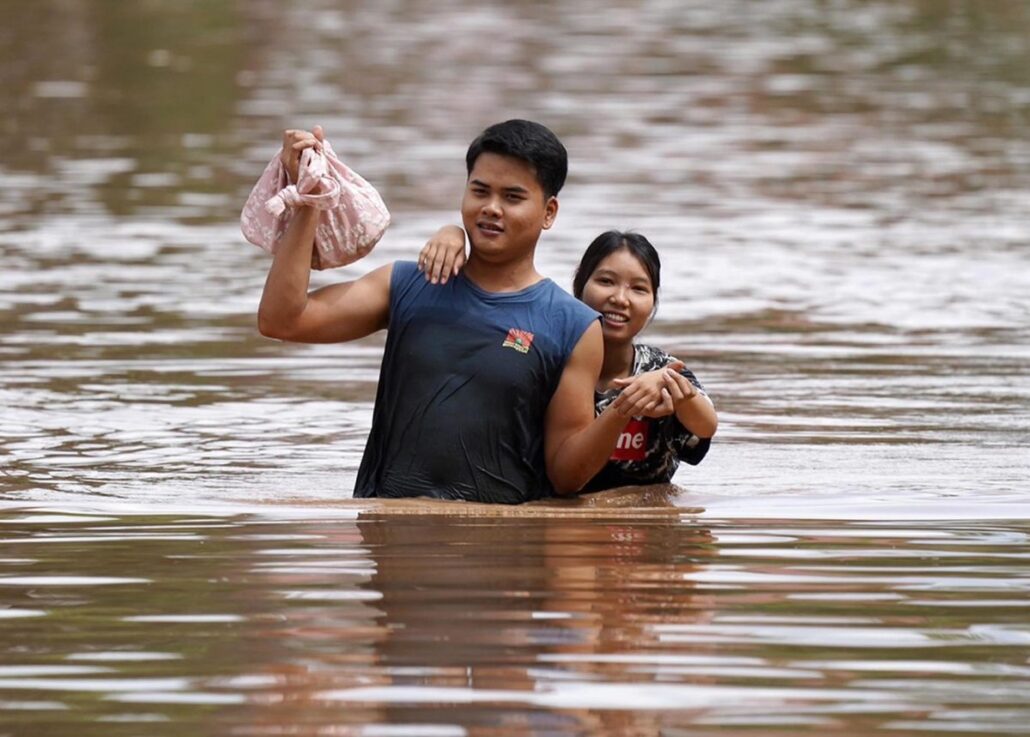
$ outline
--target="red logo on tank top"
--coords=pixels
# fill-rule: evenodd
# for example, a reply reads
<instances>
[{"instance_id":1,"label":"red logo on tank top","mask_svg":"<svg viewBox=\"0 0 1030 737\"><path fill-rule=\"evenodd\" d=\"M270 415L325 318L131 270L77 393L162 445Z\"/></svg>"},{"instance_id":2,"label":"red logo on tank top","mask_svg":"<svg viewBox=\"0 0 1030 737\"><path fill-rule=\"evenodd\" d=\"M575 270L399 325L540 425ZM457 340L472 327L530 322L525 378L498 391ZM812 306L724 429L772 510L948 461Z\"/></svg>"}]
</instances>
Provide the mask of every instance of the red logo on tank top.
<instances>
[{"instance_id":1,"label":"red logo on tank top","mask_svg":"<svg viewBox=\"0 0 1030 737\"><path fill-rule=\"evenodd\" d=\"M513 328L508 331L507 336L501 347L510 347L522 353L528 353L534 337L534 333Z\"/></svg>"},{"instance_id":2,"label":"red logo on tank top","mask_svg":"<svg viewBox=\"0 0 1030 737\"><path fill-rule=\"evenodd\" d=\"M644 461L648 447L650 424L646 419L633 418L625 426L619 436L614 450L609 459L619 461Z\"/></svg>"}]
</instances>

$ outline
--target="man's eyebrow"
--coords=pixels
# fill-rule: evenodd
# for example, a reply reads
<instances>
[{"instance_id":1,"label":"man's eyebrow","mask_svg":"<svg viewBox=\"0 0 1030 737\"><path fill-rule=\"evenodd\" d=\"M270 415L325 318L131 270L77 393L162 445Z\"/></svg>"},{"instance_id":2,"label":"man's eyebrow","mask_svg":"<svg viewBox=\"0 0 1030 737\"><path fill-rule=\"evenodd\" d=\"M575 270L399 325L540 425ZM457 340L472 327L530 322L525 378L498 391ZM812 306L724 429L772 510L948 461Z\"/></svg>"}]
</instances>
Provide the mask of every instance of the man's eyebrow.
<instances>
[{"instance_id":1,"label":"man's eyebrow","mask_svg":"<svg viewBox=\"0 0 1030 737\"><path fill-rule=\"evenodd\" d=\"M530 190L518 185L513 186L505 187L501 190L507 193L516 193L528 195ZM487 183L478 179L471 179L469 182L469 186L482 187L480 188L491 189L491 186Z\"/></svg>"}]
</instances>

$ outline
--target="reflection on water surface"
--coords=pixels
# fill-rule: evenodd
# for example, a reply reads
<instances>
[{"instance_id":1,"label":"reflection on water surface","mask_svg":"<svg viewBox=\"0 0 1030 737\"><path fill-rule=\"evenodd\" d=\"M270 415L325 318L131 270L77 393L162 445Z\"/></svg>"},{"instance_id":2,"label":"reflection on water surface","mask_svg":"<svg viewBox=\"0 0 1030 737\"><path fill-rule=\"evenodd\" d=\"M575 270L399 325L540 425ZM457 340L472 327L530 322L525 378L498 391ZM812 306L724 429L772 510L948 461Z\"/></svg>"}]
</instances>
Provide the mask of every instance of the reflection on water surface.
<instances>
[{"instance_id":1,"label":"reflection on water surface","mask_svg":"<svg viewBox=\"0 0 1030 737\"><path fill-rule=\"evenodd\" d=\"M0 548L0 696L11 724L38 734L60 734L71 724L84 734L165 734L199 730L206 734L378 734L371 725L392 725L408 734L667 734L676 729L735 734L745 727L755 734L910 733L941 728L968 734L1016 733L1026 716L1028 535L1026 524L711 522L677 513L660 518L633 510L597 511L591 518L543 513L488 518L452 514L453 503L392 515L388 503L381 511L320 513L318 518L243 515L106 517L18 510L0 516L5 533Z\"/></svg>"}]
</instances>

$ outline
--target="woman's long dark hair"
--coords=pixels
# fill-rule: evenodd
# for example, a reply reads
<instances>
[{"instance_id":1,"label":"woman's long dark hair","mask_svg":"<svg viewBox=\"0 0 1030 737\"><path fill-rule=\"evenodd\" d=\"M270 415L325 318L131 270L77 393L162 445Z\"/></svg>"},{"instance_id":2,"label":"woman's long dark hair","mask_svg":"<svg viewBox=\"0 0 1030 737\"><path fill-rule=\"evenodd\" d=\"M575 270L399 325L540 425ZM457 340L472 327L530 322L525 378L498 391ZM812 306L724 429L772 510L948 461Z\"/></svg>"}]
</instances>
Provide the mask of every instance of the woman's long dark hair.
<instances>
[{"instance_id":1,"label":"woman's long dark hair","mask_svg":"<svg viewBox=\"0 0 1030 737\"><path fill-rule=\"evenodd\" d=\"M654 297L655 307L657 307L661 266L660 259L656 250L647 238L639 234L612 230L601 234L588 246L576 270L573 282L573 293L576 298L581 300L586 282L604 259L620 249L625 249L639 261L649 276Z\"/></svg>"}]
</instances>

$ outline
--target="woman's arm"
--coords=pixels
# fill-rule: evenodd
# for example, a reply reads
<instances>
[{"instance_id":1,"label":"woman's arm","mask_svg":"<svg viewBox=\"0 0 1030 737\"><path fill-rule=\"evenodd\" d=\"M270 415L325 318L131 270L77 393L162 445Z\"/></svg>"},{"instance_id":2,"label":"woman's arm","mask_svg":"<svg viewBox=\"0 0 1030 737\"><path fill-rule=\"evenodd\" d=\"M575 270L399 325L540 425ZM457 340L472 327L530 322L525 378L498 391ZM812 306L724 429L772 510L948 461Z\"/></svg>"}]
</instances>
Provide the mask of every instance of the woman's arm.
<instances>
[{"instance_id":1,"label":"woman's arm","mask_svg":"<svg viewBox=\"0 0 1030 737\"><path fill-rule=\"evenodd\" d=\"M684 427L699 438L711 438L717 430L718 420L713 404L693 383L682 374L670 368L662 369L665 386L672 399L676 417Z\"/></svg>"},{"instance_id":2,"label":"woman's arm","mask_svg":"<svg viewBox=\"0 0 1030 737\"><path fill-rule=\"evenodd\" d=\"M445 225L434 234L420 252L418 260L418 269L424 273L426 280L434 284L445 284L449 278L458 274L466 261L465 246L465 232L461 227L453 225Z\"/></svg>"}]
</instances>

